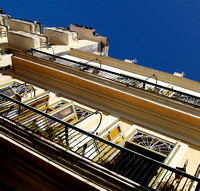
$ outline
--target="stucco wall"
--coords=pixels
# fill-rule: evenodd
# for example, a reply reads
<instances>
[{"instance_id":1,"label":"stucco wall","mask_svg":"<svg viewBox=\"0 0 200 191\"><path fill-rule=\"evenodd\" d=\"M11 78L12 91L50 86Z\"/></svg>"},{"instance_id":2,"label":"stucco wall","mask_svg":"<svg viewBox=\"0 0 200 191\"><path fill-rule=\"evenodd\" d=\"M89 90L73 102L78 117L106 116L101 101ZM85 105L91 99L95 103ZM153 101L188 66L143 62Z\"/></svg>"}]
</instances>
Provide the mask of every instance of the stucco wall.
<instances>
[{"instance_id":1,"label":"stucco wall","mask_svg":"<svg viewBox=\"0 0 200 191\"><path fill-rule=\"evenodd\" d=\"M17 31L8 31L8 44L14 48L20 49L23 50L27 50L27 49L43 47L47 45L46 37L41 35L34 34L28 33L21 31L15 32Z\"/></svg>"},{"instance_id":2,"label":"stucco wall","mask_svg":"<svg viewBox=\"0 0 200 191\"><path fill-rule=\"evenodd\" d=\"M0 38L4 38L2 37L7 36L7 31L6 26L0 26Z\"/></svg>"},{"instance_id":3,"label":"stucco wall","mask_svg":"<svg viewBox=\"0 0 200 191\"><path fill-rule=\"evenodd\" d=\"M10 16L6 14L0 14L0 25L8 26L9 22L9 20Z\"/></svg>"},{"instance_id":4,"label":"stucco wall","mask_svg":"<svg viewBox=\"0 0 200 191\"><path fill-rule=\"evenodd\" d=\"M26 21L20 20L11 19L10 21L9 19L9 22L10 30L17 31L21 31L33 33L40 34L40 24L38 23L34 23Z\"/></svg>"},{"instance_id":5,"label":"stucco wall","mask_svg":"<svg viewBox=\"0 0 200 191\"><path fill-rule=\"evenodd\" d=\"M85 27L72 24L70 26L70 30L75 31L78 33L79 39L84 39L93 41L98 42L100 42L104 44L105 45L107 45L107 37L97 35L96 33L96 29L92 28Z\"/></svg>"},{"instance_id":6,"label":"stucco wall","mask_svg":"<svg viewBox=\"0 0 200 191\"><path fill-rule=\"evenodd\" d=\"M53 30L50 28L44 28L43 30L43 34L48 37L50 43L51 42L53 44L62 45L66 45L73 44L78 42L78 38L77 37L74 33L75 32L65 31Z\"/></svg>"},{"instance_id":7,"label":"stucco wall","mask_svg":"<svg viewBox=\"0 0 200 191\"><path fill-rule=\"evenodd\" d=\"M14 20L10 20L9 22L10 30L19 31L32 32L32 26L29 24L18 22Z\"/></svg>"},{"instance_id":8,"label":"stucco wall","mask_svg":"<svg viewBox=\"0 0 200 191\"><path fill-rule=\"evenodd\" d=\"M54 44L63 45L67 45L69 44L69 40L68 38L69 34L56 31L51 30L47 28L44 28L43 30L43 34L48 37L50 43Z\"/></svg>"},{"instance_id":9,"label":"stucco wall","mask_svg":"<svg viewBox=\"0 0 200 191\"><path fill-rule=\"evenodd\" d=\"M35 40L29 37L24 36L14 33L13 34L10 30L8 33L8 44L13 47L15 48L24 50L32 48L36 48L35 44Z\"/></svg>"}]
</instances>

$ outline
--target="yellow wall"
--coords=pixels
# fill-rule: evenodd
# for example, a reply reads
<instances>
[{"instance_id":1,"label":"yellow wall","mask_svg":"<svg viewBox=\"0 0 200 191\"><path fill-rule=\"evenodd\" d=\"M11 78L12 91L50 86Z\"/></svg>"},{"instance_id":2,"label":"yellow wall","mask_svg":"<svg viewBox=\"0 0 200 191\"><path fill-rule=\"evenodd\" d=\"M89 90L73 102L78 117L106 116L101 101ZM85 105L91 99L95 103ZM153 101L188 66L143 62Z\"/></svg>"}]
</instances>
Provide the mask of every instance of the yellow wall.
<instances>
[{"instance_id":1,"label":"yellow wall","mask_svg":"<svg viewBox=\"0 0 200 191\"><path fill-rule=\"evenodd\" d=\"M105 81L79 71L60 66L52 65L51 62L25 55L15 53L12 59L15 73L28 77L45 84L46 85L56 87L63 91L90 101L108 108L122 113L125 115L133 117L137 122L144 123L151 128L182 140L200 146L199 139L200 141L200 131L199 127L200 121L199 117L185 113L180 110L175 110L170 107L166 107L146 99L134 95L135 91L140 91L142 90L129 89L120 85L111 82L107 83ZM142 91L142 95L149 94ZM150 94L148 95L151 97L154 95ZM27 59L23 59L23 57L27 57ZM26 60L30 58L30 61Z\"/></svg>"}]
</instances>

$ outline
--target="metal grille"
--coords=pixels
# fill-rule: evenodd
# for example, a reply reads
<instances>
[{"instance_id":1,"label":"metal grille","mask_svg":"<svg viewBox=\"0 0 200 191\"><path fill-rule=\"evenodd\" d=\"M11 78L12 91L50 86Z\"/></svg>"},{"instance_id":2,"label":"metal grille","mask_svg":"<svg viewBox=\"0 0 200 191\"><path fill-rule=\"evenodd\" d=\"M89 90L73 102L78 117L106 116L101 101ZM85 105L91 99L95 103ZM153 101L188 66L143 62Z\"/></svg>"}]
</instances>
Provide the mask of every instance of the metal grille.
<instances>
[{"instance_id":1,"label":"metal grille","mask_svg":"<svg viewBox=\"0 0 200 191\"><path fill-rule=\"evenodd\" d=\"M178 100L182 102L190 104L194 106L200 107L200 98L196 96L195 96L173 89L173 85L172 87L166 87L153 83L146 81L148 80L143 80L132 77L107 70L103 69L100 67L95 67L88 64L90 61L85 64L57 56L40 51L38 50L32 49L25 52L31 54L34 56L54 62L74 69L83 71L100 77L126 85L128 87L132 87L142 89L149 92L167 97L172 98L170 99ZM98 59L93 59L96 60ZM157 83L157 78L156 81Z\"/></svg>"}]
</instances>

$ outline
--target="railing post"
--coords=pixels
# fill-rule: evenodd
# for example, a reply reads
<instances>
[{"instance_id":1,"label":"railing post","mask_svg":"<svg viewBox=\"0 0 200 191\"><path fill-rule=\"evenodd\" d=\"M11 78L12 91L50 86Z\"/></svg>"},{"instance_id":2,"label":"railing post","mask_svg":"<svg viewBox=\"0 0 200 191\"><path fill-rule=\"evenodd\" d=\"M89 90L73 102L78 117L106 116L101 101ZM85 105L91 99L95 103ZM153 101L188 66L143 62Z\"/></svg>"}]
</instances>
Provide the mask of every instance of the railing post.
<instances>
[{"instance_id":1,"label":"railing post","mask_svg":"<svg viewBox=\"0 0 200 191\"><path fill-rule=\"evenodd\" d=\"M69 145L68 132L68 128L66 124L65 126L65 130L66 144L66 150L69 150Z\"/></svg>"},{"instance_id":2,"label":"railing post","mask_svg":"<svg viewBox=\"0 0 200 191\"><path fill-rule=\"evenodd\" d=\"M145 89L145 82L143 82L143 89Z\"/></svg>"}]
</instances>

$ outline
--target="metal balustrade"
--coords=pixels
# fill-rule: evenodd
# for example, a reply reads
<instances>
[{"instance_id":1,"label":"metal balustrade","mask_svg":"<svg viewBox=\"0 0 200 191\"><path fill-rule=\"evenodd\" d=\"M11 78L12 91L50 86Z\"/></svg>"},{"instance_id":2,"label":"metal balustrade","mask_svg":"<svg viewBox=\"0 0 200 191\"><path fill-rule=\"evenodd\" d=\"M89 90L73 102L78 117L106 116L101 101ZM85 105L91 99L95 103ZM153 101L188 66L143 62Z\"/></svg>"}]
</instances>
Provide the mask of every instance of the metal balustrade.
<instances>
[{"instance_id":1,"label":"metal balustrade","mask_svg":"<svg viewBox=\"0 0 200 191\"><path fill-rule=\"evenodd\" d=\"M31 54L34 56L51 61L69 67L89 73L112 81L126 85L128 87L132 87L137 88L160 95L168 97L170 97L170 99L178 100L182 102L190 104L197 107L200 107L200 98L196 96L192 95L173 89L173 85L172 87L166 87L159 85L156 83L148 82L147 80L143 80L132 77L107 70L100 68L102 67L97 67L89 65L88 62L84 64L84 63L79 62L72 60L64 58L51 54L46 53L35 49L30 49L32 50L28 50L25 52Z\"/></svg>"},{"instance_id":2,"label":"metal balustrade","mask_svg":"<svg viewBox=\"0 0 200 191\"><path fill-rule=\"evenodd\" d=\"M195 189L200 183L200 179L194 176L192 176L182 171L175 169L127 148L115 144L77 127L61 120L55 117L24 104L3 94L0 93L0 112L1 124L12 122L25 131L47 140L55 143L67 149L66 152L71 151L95 163L100 165L109 170L138 183L148 188L155 190L184 190Z\"/></svg>"}]
</instances>

